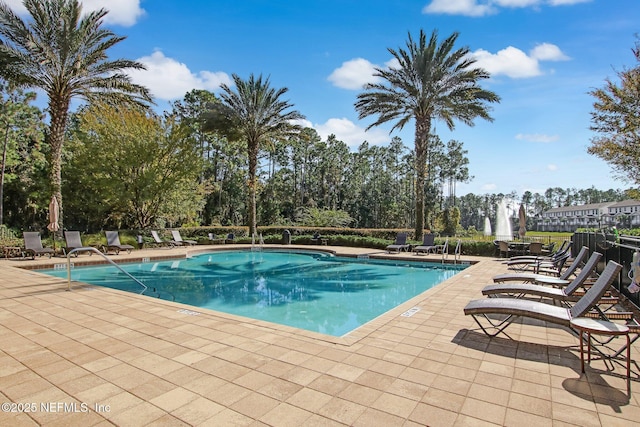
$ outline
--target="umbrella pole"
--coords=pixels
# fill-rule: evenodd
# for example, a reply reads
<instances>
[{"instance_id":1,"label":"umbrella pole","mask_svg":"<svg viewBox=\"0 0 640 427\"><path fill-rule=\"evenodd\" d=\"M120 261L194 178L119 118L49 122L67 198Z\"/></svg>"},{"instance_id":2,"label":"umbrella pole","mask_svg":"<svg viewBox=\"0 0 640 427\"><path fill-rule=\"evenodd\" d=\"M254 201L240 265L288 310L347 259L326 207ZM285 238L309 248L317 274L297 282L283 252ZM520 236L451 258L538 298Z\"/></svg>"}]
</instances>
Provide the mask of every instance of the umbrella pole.
<instances>
[{"instance_id":1,"label":"umbrella pole","mask_svg":"<svg viewBox=\"0 0 640 427\"><path fill-rule=\"evenodd\" d=\"M52 232L53 248L54 254L55 256L56 244L56 239L55 234L59 227L58 223L59 217L59 206L56 198L54 194L49 205L49 225L46 227Z\"/></svg>"}]
</instances>

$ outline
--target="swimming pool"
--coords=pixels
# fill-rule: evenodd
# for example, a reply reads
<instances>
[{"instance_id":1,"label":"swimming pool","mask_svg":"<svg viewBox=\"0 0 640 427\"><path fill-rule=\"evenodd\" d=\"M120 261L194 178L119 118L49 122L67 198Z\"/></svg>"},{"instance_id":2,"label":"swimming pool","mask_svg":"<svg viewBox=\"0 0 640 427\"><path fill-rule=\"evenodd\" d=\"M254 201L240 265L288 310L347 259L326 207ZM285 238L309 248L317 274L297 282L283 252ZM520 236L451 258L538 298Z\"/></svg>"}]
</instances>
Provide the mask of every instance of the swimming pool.
<instances>
[{"instance_id":1,"label":"swimming pool","mask_svg":"<svg viewBox=\"0 0 640 427\"><path fill-rule=\"evenodd\" d=\"M341 336L456 274L466 267L429 263L393 260L364 260L333 256L323 252L266 250L253 252L233 250L211 252L179 260L130 264L120 264L125 270L148 286L147 295L199 307L291 326L334 336ZM138 293L142 292L142 287L116 268L106 266L77 267L72 270L72 280ZM67 277L67 270L40 270L45 273L58 277Z\"/></svg>"}]
</instances>

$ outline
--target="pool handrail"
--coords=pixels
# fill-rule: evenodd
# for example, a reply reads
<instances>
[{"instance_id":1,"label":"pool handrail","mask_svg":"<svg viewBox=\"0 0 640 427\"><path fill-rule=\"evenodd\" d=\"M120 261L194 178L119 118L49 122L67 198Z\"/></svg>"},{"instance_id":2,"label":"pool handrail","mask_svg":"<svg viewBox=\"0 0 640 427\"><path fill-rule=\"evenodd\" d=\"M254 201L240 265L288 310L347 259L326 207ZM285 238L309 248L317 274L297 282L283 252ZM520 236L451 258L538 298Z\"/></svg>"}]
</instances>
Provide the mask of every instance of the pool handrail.
<instances>
[{"instance_id":1,"label":"pool handrail","mask_svg":"<svg viewBox=\"0 0 640 427\"><path fill-rule=\"evenodd\" d=\"M81 247L73 249L67 253L67 264L68 282L67 291L71 291L71 260L70 256L75 252L84 251L89 251L94 252L103 257L106 261L114 266L122 272L144 288L140 294L144 294L148 288L146 285L126 271L120 266L95 247Z\"/></svg>"}]
</instances>

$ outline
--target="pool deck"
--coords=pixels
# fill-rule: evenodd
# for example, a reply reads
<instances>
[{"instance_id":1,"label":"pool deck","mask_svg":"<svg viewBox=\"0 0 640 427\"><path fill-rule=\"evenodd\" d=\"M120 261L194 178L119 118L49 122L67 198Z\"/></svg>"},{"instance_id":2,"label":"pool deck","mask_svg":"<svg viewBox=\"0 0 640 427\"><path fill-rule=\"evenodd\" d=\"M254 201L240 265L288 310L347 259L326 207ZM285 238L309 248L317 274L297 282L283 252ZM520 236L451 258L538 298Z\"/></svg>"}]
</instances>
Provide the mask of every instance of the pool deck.
<instances>
[{"instance_id":1,"label":"pool deck","mask_svg":"<svg viewBox=\"0 0 640 427\"><path fill-rule=\"evenodd\" d=\"M580 374L579 340L566 329L527 319L508 328L509 337L487 338L462 308L472 299L482 298L480 290L495 275L507 270L497 258L461 257L474 264L452 278L343 337L337 338L115 290L72 283L70 292L66 281L21 268L52 264L51 260L0 259L0 270L0 426L182 426L186 425L315 426L345 425L362 426L480 426L484 425L531 426L627 426L640 420L638 365L632 362L631 382L627 383L622 364L611 370L601 361L595 361ZM110 257L117 260L182 256L188 252L238 247L243 245L218 245L213 247L146 249ZM383 251L358 248L304 246L305 249L325 249L348 255L386 256ZM393 254L388 257L440 261L440 255ZM73 262L95 261L100 257L83 255ZM632 359L638 358L639 343L632 347ZM64 265L67 260L55 257L53 263Z\"/></svg>"}]
</instances>

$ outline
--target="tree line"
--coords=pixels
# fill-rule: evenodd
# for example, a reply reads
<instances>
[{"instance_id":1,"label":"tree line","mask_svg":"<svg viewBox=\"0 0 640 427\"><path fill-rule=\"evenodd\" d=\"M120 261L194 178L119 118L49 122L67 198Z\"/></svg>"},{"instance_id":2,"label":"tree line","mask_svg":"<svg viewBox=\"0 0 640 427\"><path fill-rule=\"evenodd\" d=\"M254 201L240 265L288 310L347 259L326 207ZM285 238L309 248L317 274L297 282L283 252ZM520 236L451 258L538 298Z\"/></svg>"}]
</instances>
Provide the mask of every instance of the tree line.
<instances>
[{"instance_id":1,"label":"tree line","mask_svg":"<svg viewBox=\"0 0 640 427\"><path fill-rule=\"evenodd\" d=\"M462 141L442 142L432 129L434 121L442 121L452 130L457 122L472 126L477 118L492 121L489 104L501 101L498 95L479 86L490 75L476 66L468 47L455 48L458 32L439 41L437 29L429 37L421 30L416 40L409 34L405 48L388 49L397 64L374 70L381 83L365 85L354 106L360 118L375 117L371 127L391 122L395 130L413 122L416 136L410 148L397 137L386 147L372 146L365 141L354 151L332 134L323 141L315 131L295 124L305 117L283 98L288 89L272 87L268 78L251 74L246 80L232 74L234 86L221 85L221 95L195 89L162 114L152 111L152 97L147 88L133 83L124 70L145 68L141 63L124 59L109 60L107 50L124 39L102 26L106 9L84 14L78 0L24 0L31 19L25 22L0 1L0 78L2 97L0 117L4 132L2 167L0 173L0 222L19 229L41 229L46 223L46 207L52 196L58 200L65 228L94 231L109 227L142 229L186 225L248 225L251 232L259 225L336 225L373 228L414 228L417 237L425 227L453 235L459 228L480 227L480 217L493 217L497 198L521 199L531 217L553 206L628 198L630 192L563 189L549 189L545 194L456 196L456 183L469 181L468 162ZM596 92L592 129L606 136L594 139L592 154L603 156L620 170L633 165L634 152L625 148L637 146L637 105L637 72L621 73L622 89L610 82L606 89ZM47 122L42 111L33 106L33 88L40 88L47 97ZM86 101L76 112L70 112L70 101L75 98ZM631 153L622 160L611 153ZM597 149L599 142L606 146L606 152ZM623 115L614 107L622 105Z\"/></svg>"},{"instance_id":2,"label":"tree line","mask_svg":"<svg viewBox=\"0 0 640 427\"><path fill-rule=\"evenodd\" d=\"M229 140L215 132L204 131L208 113L219 100L213 93L194 89L162 115L147 111L98 105L86 106L71 114L63 151L62 190L65 195L65 228L93 232L108 228L138 229L206 225L247 225L247 188L248 159L242 143ZM274 140L260 151L257 178L257 222L261 225L349 226L363 228L412 228L415 217L415 195L414 150L396 137L386 146L371 145L365 141L354 150L333 135L323 139L310 127L294 135ZM496 204L505 197L525 204L531 217L553 207L623 200L629 195L621 190L550 188L543 193L466 195L455 196L455 183L470 181L468 162L462 141L451 140L445 143L432 135L426 167L425 200L429 228L444 232L446 212L456 208L460 217L454 227L482 230L485 216L495 218ZM15 229L42 229L46 225L50 193L46 159L50 150L45 140L44 112L32 105L35 94L8 90L3 86L0 123L5 125L6 154L3 198L4 224Z\"/></svg>"}]
</instances>

